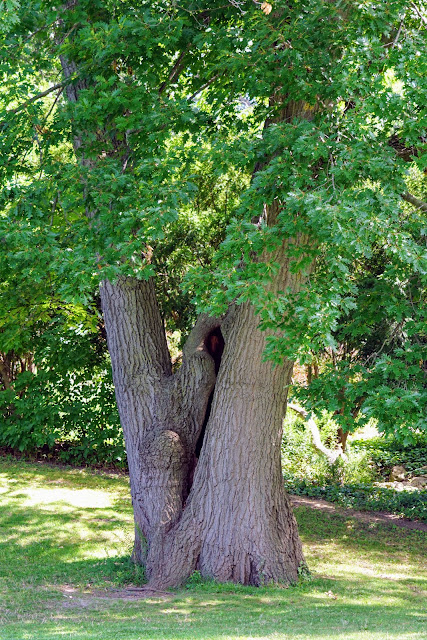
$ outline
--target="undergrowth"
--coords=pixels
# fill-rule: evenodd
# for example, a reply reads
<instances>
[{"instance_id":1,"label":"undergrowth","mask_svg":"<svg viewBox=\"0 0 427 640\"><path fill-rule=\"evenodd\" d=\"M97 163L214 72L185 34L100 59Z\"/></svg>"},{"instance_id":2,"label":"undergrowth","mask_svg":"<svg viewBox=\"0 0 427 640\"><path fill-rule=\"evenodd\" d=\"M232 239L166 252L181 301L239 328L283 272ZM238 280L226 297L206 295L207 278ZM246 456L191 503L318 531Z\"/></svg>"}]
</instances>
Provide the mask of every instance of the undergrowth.
<instances>
[{"instance_id":1,"label":"undergrowth","mask_svg":"<svg viewBox=\"0 0 427 640\"><path fill-rule=\"evenodd\" d=\"M294 415L289 415L285 421L282 448L283 472L287 489L291 493L326 499L346 507L363 510L386 511L402 516L427 521L427 490L400 490L395 487L376 486L376 483L388 480L392 467L397 464L405 466L408 476L427 473L427 439L419 435L414 445L406 446L394 440L378 437L367 440L349 440L346 451L346 460L339 458L334 465L329 465L326 459L313 448L311 434L303 421ZM331 449L335 446L337 425L329 414L323 412L318 421L322 441Z\"/></svg>"}]
</instances>

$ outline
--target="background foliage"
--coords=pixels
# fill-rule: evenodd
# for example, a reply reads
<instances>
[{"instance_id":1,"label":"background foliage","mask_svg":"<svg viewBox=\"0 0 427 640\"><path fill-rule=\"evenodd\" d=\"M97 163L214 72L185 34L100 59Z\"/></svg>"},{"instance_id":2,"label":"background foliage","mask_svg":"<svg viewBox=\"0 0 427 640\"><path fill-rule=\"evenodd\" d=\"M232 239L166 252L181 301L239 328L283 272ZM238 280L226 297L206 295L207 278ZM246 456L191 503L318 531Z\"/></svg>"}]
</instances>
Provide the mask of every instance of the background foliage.
<instances>
[{"instance_id":1,"label":"background foliage","mask_svg":"<svg viewBox=\"0 0 427 640\"><path fill-rule=\"evenodd\" d=\"M292 393L312 413L333 412L337 424L347 431L375 417L380 430L410 444L426 429L426 210L401 198L409 191L420 201L426 200L427 79L425 8L418 2L288 2L277 0L268 14L256 2L195 1L184 7L168 0L138 1L82 0L60 7L51 0L6 1L0 15L0 178L2 186L0 197L0 352L17 366L1 393L1 442L20 448L53 444L58 438L81 443L80 458L118 460L123 454L103 341L99 347L99 316L94 293L104 278L155 276L166 328L177 351L199 310L221 314L230 303L253 302L263 329L275 329L264 355L274 363L294 357L303 365L318 364L319 375ZM317 268L303 292L267 295L264 286L279 267L266 255L288 238L307 238L300 248L290 242L291 269L305 271L315 259ZM265 204L278 203L281 212L275 225L268 227L263 216ZM70 76L64 77L60 62L66 60Z\"/></svg>"}]
</instances>

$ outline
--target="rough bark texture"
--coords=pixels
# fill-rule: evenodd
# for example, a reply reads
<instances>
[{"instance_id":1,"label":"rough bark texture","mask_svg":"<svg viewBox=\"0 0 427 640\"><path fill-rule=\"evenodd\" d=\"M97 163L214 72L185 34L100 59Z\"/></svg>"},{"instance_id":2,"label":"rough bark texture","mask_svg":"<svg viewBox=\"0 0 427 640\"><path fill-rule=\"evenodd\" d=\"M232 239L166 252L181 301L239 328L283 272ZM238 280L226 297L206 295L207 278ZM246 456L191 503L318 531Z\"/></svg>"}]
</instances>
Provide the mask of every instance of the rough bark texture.
<instances>
[{"instance_id":1,"label":"rough bark texture","mask_svg":"<svg viewBox=\"0 0 427 640\"><path fill-rule=\"evenodd\" d=\"M291 582L296 580L298 568L303 559L296 526L290 507L284 492L280 458L281 437L286 395L285 388L290 381L292 363L273 368L271 363L261 363L266 338L257 328L258 321L251 306L246 304L235 310L227 326L223 327L226 346L204 447L195 479L195 496L203 516L204 533L199 560L199 567L202 573L222 581L230 580L247 584L260 584L266 581Z\"/></svg>"},{"instance_id":2,"label":"rough bark texture","mask_svg":"<svg viewBox=\"0 0 427 640\"><path fill-rule=\"evenodd\" d=\"M270 363L260 364L265 338L257 328L258 322L251 307L246 304L236 309L222 325L226 346L219 374L210 418L191 493L181 519L156 546L150 549L147 566L151 585L162 589L181 582L197 567L203 575L222 581L233 581L248 584L259 584L269 581L289 583L297 579L299 565L304 562L295 521L284 492L280 460L281 427L283 418L285 395L284 389L290 378L292 365L273 369Z\"/></svg>"},{"instance_id":3,"label":"rough bark texture","mask_svg":"<svg viewBox=\"0 0 427 640\"><path fill-rule=\"evenodd\" d=\"M136 529L135 559L146 564L150 587L162 589L179 584L197 567L203 575L219 580L255 584L270 582L291 583L297 579L299 568L304 562L295 519L284 491L280 457L282 426L286 403L286 388L291 379L292 362L275 367L261 360L268 332L261 332L252 305L246 304L231 309L220 326L226 344L216 380L214 359L208 352L209 337L219 324L217 319L201 317L190 335L184 350L182 366L176 374L172 374L163 325L155 298L154 282L122 278L115 285L105 281L100 289L119 410L126 440ZM290 286L296 291L304 281L300 275L291 275L284 245L278 255L272 257L283 266L269 287L273 293ZM215 391L199 459L194 473L196 447L214 385Z\"/></svg>"},{"instance_id":4,"label":"rough bark texture","mask_svg":"<svg viewBox=\"0 0 427 640\"><path fill-rule=\"evenodd\" d=\"M267 582L291 583L296 581L299 568L304 561L296 523L283 486L280 455L282 425L286 404L286 389L291 380L292 362L275 367L262 360L267 332L258 330L258 320L251 305L244 304L231 310L221 325L225 346L214 394L212 408L199 461L195 473L192 489L180 519L151 545L147 559L147 570L151 587L166 588L180 583L197 567L203 575L222 581L231 581L258 585ZM304 281L302 275L291 275L284 245L274 258L283 266L269 287L275 293L289 285L296 291Z\"/></svg>"},{"instance_id":5,"label":"rough bark texture","mask_svg":"<svg viewBox=\"0 0 427 640\"><path fill-rule=\"evenodd\" d=\"M173 375L163 327L154 290L154 282L123 278L115 284L104 282L101 287L101 297L112 363L117 402L126 442L135 522L136 538L134 554L136 561L145 561L144 538L150 547L154 538L167 531L179 517L187 495L194 464L194 451L203 423L210 394L215 383L215 367L213 359L206 349L204 342L210 331L219 324L217 320L202 317L191 333L184 350L183 363L178 373Z\"/></svg>"}]
</instances>

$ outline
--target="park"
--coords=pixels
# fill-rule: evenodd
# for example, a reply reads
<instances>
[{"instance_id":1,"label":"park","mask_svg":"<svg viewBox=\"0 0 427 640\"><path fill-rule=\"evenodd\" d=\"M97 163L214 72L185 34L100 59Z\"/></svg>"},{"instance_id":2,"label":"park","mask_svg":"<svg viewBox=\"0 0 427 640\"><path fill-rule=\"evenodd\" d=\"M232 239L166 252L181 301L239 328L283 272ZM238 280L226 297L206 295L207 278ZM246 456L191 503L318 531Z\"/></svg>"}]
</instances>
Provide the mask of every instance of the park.
<instances>
[{"instance_id":1,"label":"park","mask_svg":"<svg viewBox=\"0 0 427 640\"><path fill-rule=\"evenodd\" d=\"M180 638L422 640L426 637L427 424L426 247L427 177L427 11L421 2L203 0L67 0L4 0L0 9L0 292L0 316L1 640Z\"/></svg>"}]
</instances>

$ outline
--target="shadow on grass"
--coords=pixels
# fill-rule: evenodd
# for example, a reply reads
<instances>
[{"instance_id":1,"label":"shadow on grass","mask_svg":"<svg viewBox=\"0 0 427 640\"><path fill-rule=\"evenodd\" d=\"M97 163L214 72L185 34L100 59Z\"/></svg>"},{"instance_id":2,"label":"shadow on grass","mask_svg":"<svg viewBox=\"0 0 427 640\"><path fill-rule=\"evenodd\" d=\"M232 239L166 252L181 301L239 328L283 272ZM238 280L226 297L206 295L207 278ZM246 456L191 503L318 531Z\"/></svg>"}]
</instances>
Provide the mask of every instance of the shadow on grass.
<instances>
[{"instance_id":1,"label":"shadow on grass","mask_svg":"<svg viewBox=\"0 0 427 640\"><path fill-rule=\"evenodd\" d=\"M183 588L174 593L169 601L121 599L114 598L113 589L128 584L142 584L142 573L129 560L132 538L132 519L125 480L112 478L87 480L68 472L36 469L13 479L1 495L0 528L0 620L2 624L1 640L50 640L71 637L81 640L161 640L186 639L219 640L243 638L268 638L292 640L346 638L357 640L425 640L426 614L422 590L427 582L421 565L427 554L427 536L424 532L396 530L388 525L360 523L345 515L314 512L303 506L296 510L301 534L311 566L321 574L295 587L283 589L273 587L251 588L200 581L196 576ZM30 484L45 489L57 487L76 490L75 503L54 499L39 505L31 504ZM79 507L79 495L87 500L96 494L78 492L87 488L106 493L103 507L91 503ZM49 495L39 491L33 499Z\"/></svg>"},{"instance_id":2,"label":"shadow on grass","mask_svg":"<svg viewBox=\"0 0 427 640\"><path fill-rule=\"evenodd\" d=\"M15 577L27 575L30 563L34 582L54 579L55 574L63 575L63 565L67 564L67 570L74 581L82 570L81 565L78 572L71 570L76 561L87 562L92 561L96 567L105 556L115 557L130 553L132 544L132 526L127 513L119 512L118 507L123 508L122 501L113 501L105 508L78 508L60 500L37 507L30 507L25 504L28 494L14 494L10 496L11 503L0 512L0 530L4 541L0 543L0 575L5 571L10 574L12 568ZM421 559L427 557L427 536L424 532L405 530L396 531L391 527L376 523L372 526L338 514L325 514L313 513L309 508L301 507L296 510L301 536L308 550L334 547L338 563L353 555L369 554L375 561L387 564L405 563L405 571L411 570L419 575ZM2 494L3 502L9 497L6 492ZM87 558L96 553L96 559Z\"/></svg>"},{"instance_id":3,"label":"shadow on grass","mask_svg":"<svg viewBox=\"0 0 427 640\"><path fill-rule=\"evenodd\" d=\"M83 488L92 488L115 491L125 490L129 494L129 479L127 474L118 471L109 473L92 468L77 468L67 465L55 465L40 461L31 463L11 457L1 457L0 462L0 482L2 475L12 482L15 488L38 484L45 486L58 485L74 489Z\"/></svg>"},{"instance_id":4,"label":"shadow on grass","mask_svg":"<svg viewBox=\"0 0 427 640\"><path fill-rule=\"evenodd\" d=\"M378 522L364 522L351 515L336 513L322 513L303 506L294 509L301 537L304 543L308 545L325 544L332 544L341 546L346 553L352 551L359 552L365 550L390 557L401 552L413 554L420 560L427 555L427 534L423 531L398 528L394 523Z\"/></svg>"}]
</instances>

